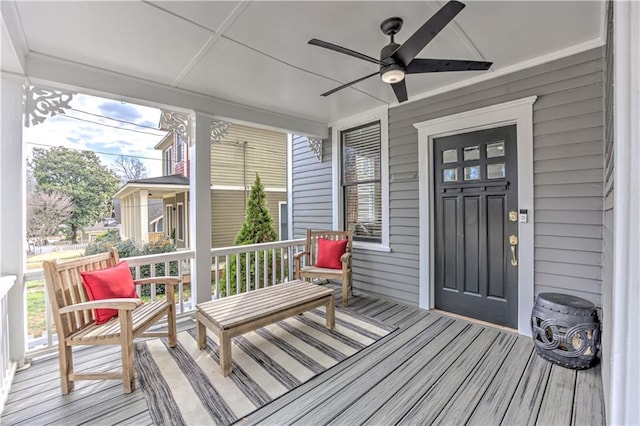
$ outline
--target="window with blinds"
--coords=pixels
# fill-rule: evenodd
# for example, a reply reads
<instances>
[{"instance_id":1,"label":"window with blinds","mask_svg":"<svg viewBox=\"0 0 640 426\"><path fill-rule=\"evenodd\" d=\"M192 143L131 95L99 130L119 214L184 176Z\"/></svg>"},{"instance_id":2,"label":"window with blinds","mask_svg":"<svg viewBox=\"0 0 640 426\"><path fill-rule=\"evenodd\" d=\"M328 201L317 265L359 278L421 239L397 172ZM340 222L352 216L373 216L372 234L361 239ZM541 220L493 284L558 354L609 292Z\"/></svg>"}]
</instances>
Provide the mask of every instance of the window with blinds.
<instances>
[{"instance_id":1,"label":"window with blinds","mask_svg":"<svg viewBox=\"0 0 640 426\"><path fill-rule=\"evenodd\" d=\"M344 208L344 229L353 231L354 240L373 242L381 242L382 223L381 178L381 125L379 120L365 125L346 130L341 132L343 204Z\"/></svg>"}]
</instances>

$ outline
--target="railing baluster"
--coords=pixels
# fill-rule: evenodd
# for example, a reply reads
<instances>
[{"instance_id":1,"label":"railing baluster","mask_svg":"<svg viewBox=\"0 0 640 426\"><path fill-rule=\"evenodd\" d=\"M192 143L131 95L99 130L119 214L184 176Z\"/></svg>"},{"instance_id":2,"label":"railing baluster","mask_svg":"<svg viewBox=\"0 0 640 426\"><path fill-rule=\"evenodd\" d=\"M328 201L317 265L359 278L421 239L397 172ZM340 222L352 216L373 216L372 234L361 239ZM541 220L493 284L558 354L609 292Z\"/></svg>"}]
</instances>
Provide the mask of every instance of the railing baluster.
<instances>
[{"instance_id":1,"label":"railing baluster","mask_svg":"<svg viewBox=\"0 0 640 426\"><path fill-rule=\"evenodd\" d=\"M179 302L178 300L179 308L179 312L180 314L184 313L184 285L182 279L181 279L178 285L178 294ZM177 274L178 278L183 276L183 262L178 260L177 265L178 269Z\"/></svg>"},{"instance_id":2,"label":"railing baluster","mask_svg":"<svg viewBox=\"0 0 640 426\"><path fill-rule=\"evenodd\" d=\"M46 328L47 338L47 346L53 346L53 322L51 306L49 302L49 296L48 291L46 285L45 286L44 294L45 304Z\"/></svg>"},{"instance_id":3,"label":"railing baluster","mask_svg":"<svg viewBox=\"0 0 640 426\"><path fill-rule=\"evenodd\" d=\"M240 257L240 253L236 253L235 256L236 267L235 271L236 277L236 290L235 294L240 294L241 292L241 283L240 276L241 268Z\"/></svg>"},{"instance_id":4,"label":"railing baluster","mask_svg":"<svg viewBox=\"0 0 640 426\"><path fill-rule=\"evenodd\" d=\"M263 252L264 253L263 260L263 265L264 269L263 274L263 279L264 287L268 287L268 249L264 249Z\"/></svg>"},{"instance_id":5,"label":"railing baluster","mask_svg":"<svg viewBox=\"0 0 640 426\"><path fill-rule=\"evenodd\" d=\"M260 278L259 271L259 253L257 250L254 252L255 258L255 289L256 289L260 288L259 281L259 276Z\"/></svg>"},{"instance_id":6,"label":"railing baluster","mask_svg":"<svg viewBox=\"0 0 640 426\"><path fill-rule=\"evenodd\" d=\"M246 292L250 291L251 287L250 271L251 261L251 254L252 253L249 252L245 253L245 278Z\"/></svg>"},{"instance_id":7,"label":"railing baluster","mask_svg":"<svg viewBox=\"0 0 640 426\"><path fill-rule=\"evenodd\" d=\"M156 301L156 284L151 282L150 287L150 295L151 301ZM149 265L150 271L150 277L155 277L156 275L156 271L157 265L158 264L154 263Z\"/></svg>"},{"instance_id":8,"label":"railing baluster","mask_svg":"<svg viewBox=\"0 0 640 426\"><path fill-rule=\"evenodd\" d=\"M272 257L272 286L276 284L277 267L276 266L276 253L275 249L271 249Z\"/></svg>"},{"instance_id":9,"label":"railing baluster","mask_svg":"<svg viewBox=\"0 0 640 426\"><path fill-rule=\"evenodd\" d=\"M224 269L225 267L226 287L226 294L224 295L228 296L231 295L231 288L230 283L231 279L230 272L230 264L229 259L230 259L229 255L225 255L225 264Z\"/></svg>"},{"instance_id":10,"label":"railing baluster","mask_svg":"<svg viewBox=\"0 0 640 426\"><path fill-rule=\"evenodd\" d=\"M215 299L219 299L219 256L215 256L215 287L214 291ZM193 295L193 290L192 293Z\"/></svg>"},{"instance_id":11,"label":"railing baluster","mask_svg":"<svg viewBox=\"0 0 640 426\"><path fill-rule=\"evenodd\" d=\"M283 283L285 281L284 274L285 269L284 267L285 263L284 248L281 247L280 250L280 278L279 283Z\"/></svg>"}]
</instances>

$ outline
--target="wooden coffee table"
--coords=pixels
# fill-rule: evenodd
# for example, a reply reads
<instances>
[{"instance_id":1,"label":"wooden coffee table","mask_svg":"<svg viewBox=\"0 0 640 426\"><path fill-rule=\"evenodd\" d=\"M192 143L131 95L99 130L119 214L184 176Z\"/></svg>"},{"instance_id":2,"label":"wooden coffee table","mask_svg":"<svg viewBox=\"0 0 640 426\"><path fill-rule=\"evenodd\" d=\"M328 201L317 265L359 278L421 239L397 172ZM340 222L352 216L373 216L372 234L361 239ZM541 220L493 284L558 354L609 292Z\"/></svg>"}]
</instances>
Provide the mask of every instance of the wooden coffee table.
<instances>
[{"instance_id":1,"label":"wooden coffee table","mask_svg":"<svg viewBox=\"0 0 640 426\"><path fill-rule=\"evenodd\" d=\"M198 346L201 350L206 348L206 328L212 330L218 337L220 345L220 364L222 375L227 376L231 371L231 338L299 314L323 305L326 305L326 326L330 329L335 328L335 303L333 290L322 286L299 280L289 282L216 300L200 303L196 307L197 334Z\"/></svg>"}]
</instances>

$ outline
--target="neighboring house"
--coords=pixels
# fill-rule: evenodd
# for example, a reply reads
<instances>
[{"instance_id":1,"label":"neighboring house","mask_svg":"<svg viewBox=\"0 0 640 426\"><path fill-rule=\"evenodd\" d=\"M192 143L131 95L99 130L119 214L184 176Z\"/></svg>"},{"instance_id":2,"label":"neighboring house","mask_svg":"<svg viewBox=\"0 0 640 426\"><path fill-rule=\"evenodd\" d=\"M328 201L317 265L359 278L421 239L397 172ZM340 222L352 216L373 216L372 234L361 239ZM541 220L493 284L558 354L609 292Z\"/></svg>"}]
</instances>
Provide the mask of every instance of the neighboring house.
<instances>
[{"instance_id":1,"label":"neighboring house","mask_svg":"<svg viewBox=\"0 0 640 426\"><path fill-rule=\"evenodd\" d=\"M83 228L82 237L82 241L89 243L95 241L97 237L106 234L110 230L118 230L120 226L115 219L108 218L94 224L94 225Z\"/></svg>"},{"instance_id":2,"label":"neighboring house","mask_svg":"<svg viewBox=\"0 0 640 426\"><path fill-rule=\"evenodd\" d=\"M280 229L279 224L286 220L286 208L281 215L281 204L286 202L286 134L237 124L230 123L225 136L211 142L211 169L212 247L231 246L242 225L248 192L258 173L265 188L268 206L273 218L276 231ZM170 131L154 148L162 151L163 176L129 181L113 197L121 201L122 221L121 238L145 242L155 239L156 232L163 232L166 237L173 239L178 248L189 248L189 182L190 162L188 145L177 133ZM162 200L162 217L150 216L146 208L153 200ZM165 123L161 117L160 129L168 129ZM160 231L156 227L161 219L162 223Z\"/></svg>"}]
</instances>

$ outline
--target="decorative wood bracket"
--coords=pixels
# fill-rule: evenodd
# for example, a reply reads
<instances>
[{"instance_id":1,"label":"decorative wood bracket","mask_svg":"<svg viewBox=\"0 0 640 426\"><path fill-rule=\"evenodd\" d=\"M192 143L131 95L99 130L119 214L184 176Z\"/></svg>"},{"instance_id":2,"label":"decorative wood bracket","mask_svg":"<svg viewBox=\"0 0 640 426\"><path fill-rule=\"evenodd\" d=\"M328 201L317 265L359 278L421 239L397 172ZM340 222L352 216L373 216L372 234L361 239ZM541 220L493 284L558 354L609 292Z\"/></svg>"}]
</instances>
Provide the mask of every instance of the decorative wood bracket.
<instances>
[{"instance_id":1,"label":"decorative wood bracket","mask_svg":"<svg viewBox=\"0 0 640 426\"><path fill-rule=\"evenodd\" d=\"M229 122L218 120L212 120L211 125L211 142L214 143L218 142L222 139L228 134L229 126Z\"/></svg>"},{"instance_id":2,"label":"decorative wood bracket","mask_svg":"<svg viewBox=\"0 0 640 426\"><path fill-rule=\"evenodd\" d=\"M322 153L323 143L322 139L312 138L308 138L308 145L311 152L315 155L318 160L318 161L322 162Z\"/></svg>"},{"instance_id":3,"label":"decorative wood bracket","mask_svg":"<svg viewBox=\"0 0 640 426\"><path fill-rule=\"evenodd\" d=\"M60 114L65 114L65 109L71 109L69 104L75 94L74 92L65 92L41 87L29 86L26 89L26 105L25 126L36 125L43 122L48 118Z\"/></svg>"},{"instance_id":4,"label":"decorative wood bracket","mask_svg":"<svg viewBox=\"0 0 640 426\"><path fill-rule=\"evenodd\" d=\"M182 138L182 140L186 142L191 146L190 129L191 125L190 120L190 116L187 114L179 113L171 111L164 111L163 109L162 113L161 120L163 124L162 128L170 130L174 132Z\"/></svg>"}]
</instances>

